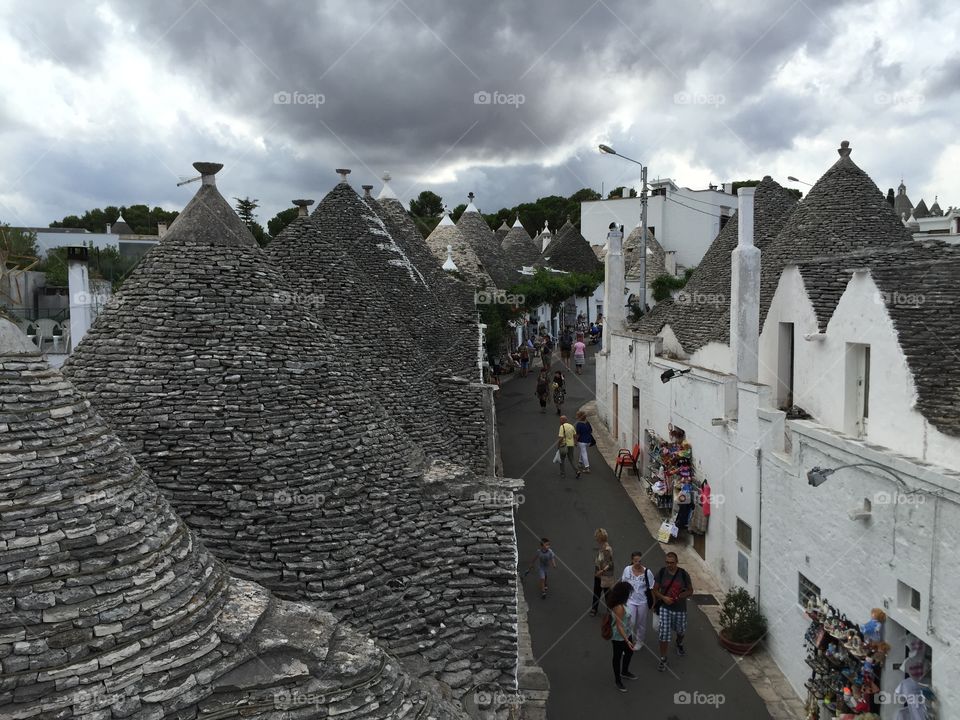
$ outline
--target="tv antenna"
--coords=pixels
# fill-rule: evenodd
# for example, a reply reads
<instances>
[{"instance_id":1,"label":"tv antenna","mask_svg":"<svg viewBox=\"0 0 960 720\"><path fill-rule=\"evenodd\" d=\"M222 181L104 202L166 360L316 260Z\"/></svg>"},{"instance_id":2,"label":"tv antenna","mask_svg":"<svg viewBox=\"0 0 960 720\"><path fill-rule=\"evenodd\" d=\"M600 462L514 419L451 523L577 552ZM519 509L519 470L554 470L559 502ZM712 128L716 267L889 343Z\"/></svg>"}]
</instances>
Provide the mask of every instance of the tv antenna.
<instances>
[{"instance_id":1,"label":"tv antenna","mask_svg":"<svg viewBox=\"0 0 960 720\"><path fill-rule=\"evenodd\" d=\"M181 181L177 183L177 187L179 187L202 179L201 175L195 176L197 177L188 178L185 176L179 176Z\"/></svg>"}]
</instances>

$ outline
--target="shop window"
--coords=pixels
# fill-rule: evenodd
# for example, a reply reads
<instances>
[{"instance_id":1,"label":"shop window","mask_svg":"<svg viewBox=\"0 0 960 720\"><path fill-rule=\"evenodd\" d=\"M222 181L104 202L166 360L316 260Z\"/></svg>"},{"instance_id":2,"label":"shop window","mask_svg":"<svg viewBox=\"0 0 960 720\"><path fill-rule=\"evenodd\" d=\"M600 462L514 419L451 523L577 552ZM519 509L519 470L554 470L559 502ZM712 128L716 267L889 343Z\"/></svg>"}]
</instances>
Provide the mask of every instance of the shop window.
<instances>
[{"instance_id":1,"label":"shop window","mask_svg":"<svg viewBox=\"0 0 960 720\"><path fill-rule=\"evenodd\" d=\"M801 573L798 573L798 601L801 606L805 608L808 598L815 597L819 598L821 592L819 587L812 582Z\"/></svg>"},{"instance_id":2,"label":"shop window","mask_svg":"<svg viewBox=\"0 0 960 720\"><path fill-rule=\"evenodd\" d=\"M752 530L751 526L738 517L736 521L736 535L738 544L748 551L752 551Z\"/></svg>"}]
</instances>

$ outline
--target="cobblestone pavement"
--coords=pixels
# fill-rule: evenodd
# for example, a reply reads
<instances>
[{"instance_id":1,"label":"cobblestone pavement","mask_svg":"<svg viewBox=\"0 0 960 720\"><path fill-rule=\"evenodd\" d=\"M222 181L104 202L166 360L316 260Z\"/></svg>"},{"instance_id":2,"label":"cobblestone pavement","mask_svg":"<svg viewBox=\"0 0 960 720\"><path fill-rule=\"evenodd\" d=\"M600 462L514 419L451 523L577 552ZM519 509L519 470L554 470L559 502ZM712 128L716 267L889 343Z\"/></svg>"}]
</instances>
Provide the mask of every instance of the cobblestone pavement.
<instances>
[{"instance_id":1,"label":"cobblestone pavement","mask_svg":"<svg viewBox=\"0 0 960 720\"><path fill-rule=\"evenodd\" d=\"M541 600L534 571L523 580L532 655L550 679L546 718L557 720L597 717L607 712L641 711L644 717L672 720L797 717L774 713L763 697L778 688L754 670L754 660L738 662L717 644L711 621L700 607L690 602L687 655L679 658L671 647L668 672L656 672L656 637L651 627L647 629L645 647L635 655L630 670L640 677L627 683L628 693L618 693L612 677L610 643L600 638L600 617L589 617L595 528L602 526L609 531L619 569L628 564L630 551L641 549L646 563L656 570L662 566L663 550L654 539L628 488L637 481L619 482L605 460L610 448L601 444L603 434L597 421L598 447L591 450L591 473L577 480L568 469L566 479L560 479L557 466L552 463L558 426L557 415L552 405L542 414L534 395L535 373L525 378L513 377L502 386L497 402L504 475L524 479L523 500L516 517L521 570L528 566L541 536L549 537L558 557L558 570L550 572L548 597ZM584 376L565 371L569 391L564 412L572 418L577 409L594 398L594 368L592 352ZM692 572L696 593L713 592L702 568L686 558L680 561ZM757 675L756 688L751 683L751 675Z\"/></svg>"}]
</instances>

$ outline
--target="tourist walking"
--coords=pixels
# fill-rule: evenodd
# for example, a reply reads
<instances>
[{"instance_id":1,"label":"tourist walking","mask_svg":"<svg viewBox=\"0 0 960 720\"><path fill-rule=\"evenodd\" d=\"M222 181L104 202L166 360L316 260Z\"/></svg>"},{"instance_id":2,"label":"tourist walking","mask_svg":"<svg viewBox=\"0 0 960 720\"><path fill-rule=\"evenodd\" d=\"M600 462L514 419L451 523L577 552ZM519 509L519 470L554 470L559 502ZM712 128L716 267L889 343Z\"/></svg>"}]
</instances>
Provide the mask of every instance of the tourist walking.
<instances>
[{"instance_id":1,"label":"tourist walking","mask_svg":"<svg viewBox=\"0 0 960 720\"><path fill-rule=\"evenodd\" d=\"M656 576L654 594L657 604L658 619L659 660L658 670L662 671L666 669L668 648L674 631L676 634L677 655L685 655L684 642L687 625L686 599L693 594L692 582L687 571L679 567L677 553L670 552L665 555L665 567L660 569Z\"/></svg>"},{"instance_id":2,"label":"tourist walking","mask_svg":"<svg viewBox=\"0 0 960 720\"><path fill-rule=\"evenodd\" d=\"M562 407L565 400L565 380L561 371L557 370L554 375L552 382L553 399L558 415L562 415Z\"/></svg>"},{"instance_id":3,"label":"tourist walking","mask_svg":"<svg viewBox=\"0 0 960 720\"><path fill-rule=\"evenodd\" d=\"M557 566L555 553L551 549L549 538L541 538L539 547L534 556L528 569L524 574L525 575L536 566L538 572L539 584L541 594L541 598L546 598L548 587L547 583L548 571L550 567L556 569Z\"/></svg>"},{"instance_id":4,"label":"tourist walking","mask_svg":"<svg viewBox=\"0 0 960 720\"><path fill-rule=\"evenodd\" d=\"M535 392L541 407L541 413L545 413L549 394L549 379L546 369L541 369L538 376Z\"/></svg>"},{"instance_id":5,"label":"tourist walking","mask_svg":"<svg viewBox=\"0 0 960 720\"><path fill-rule=\"evenodd\" d=\"M605 602L610 613L612 650L613 651L612 662L616 687L621 692L628 692L621 679L637 679L637 676L629 671L629 666L636 647L635 634L633 619L627 608L627 602L632 590L631 585L626 582L617 582L606 595Z\"/></svg>"},{"instance_id":6,"label":"tourist walking","mask_svg":"<svg viewBox=\"0 0 960 720\"><path fill-rule=\"evenodd\" d=\"M528 372L530 360L530 356L528 347L525 344L520 347L519 352L520 377L526 377Z\"/></svg>"},{"instance_id":7,"label":"tourist walking","mask_svg":"<svg viewBox=\"0 0 960 720\"><path fill-rule=\"evenodd\" d=\"M559 344L561 355L561 360L565 367L570 368L571 354L573 343L573 338L569 328L566 328L560 337Z\"/></svg>"},{"instance_id":8,"label":"tourist walking","mask_svg":"<svg viewBox=\"0 0 960 720\"><path fill-rule=\"evenodd\" d=\"M631 555L631 564L624 569L620 580L629 583L632 591L627 601L627 611L632 619L633 634L636 646L642 647L645 641L648 613L653 601L652 591L655 584L654 573L641 562L642 555L640 551L634 551Z\"/></svg>"},{"instance_id":9,"label":"tourist walking","mask_svg":"<svg viewBox=\"0 0 960 720\"><path fill-rule=\"evenodd\" d=\"M595 617L598 613L599 601L602 593L612 587L616 580L613 550L608 541L607 531L603 528L597 528L594 534L594 538L598 545L594 568L593 598L590 615Z\"/></svg>"},{"instance_id":10,"label":"tourist walking","mask_svg":"<svg viewBox=\"0 0 960 720\"><path fill-rule=\"evenodd\" d=\"M574 426L570 424L567 417L562 415L560 418L560 424L557 443L558 447L560 470L560 477L565 478L565 465L567 461L575 473L577 478L581 477L581 472L575 467L574 460L576 431Z\"/></svg>"},{"instance_id":11,"label":"tourist walking","mask_svg":"<svg viewBox=\"0 0 960 720\"><path fill-rule=\"evenodd\" d=\"M591 424L587 421L585 411L579 411L576 413L577 423L575 427L577 447L579 451L579 467L583 472L590 473L590 468L588 450L589 447L595 444L595 440L593 437Z\"/></svg>"},{"instance_id":12,"label":"tourist walking","mask_svg":"<svg viewBox=\"0 0 960 720\"><path fill-rule=\"evenodd\" d=\"M581 336L579 336L573 346L574 363L576 370L576 374L582 375L585 362L585 354L586 346Z\"/></svg>"}]
</instances>

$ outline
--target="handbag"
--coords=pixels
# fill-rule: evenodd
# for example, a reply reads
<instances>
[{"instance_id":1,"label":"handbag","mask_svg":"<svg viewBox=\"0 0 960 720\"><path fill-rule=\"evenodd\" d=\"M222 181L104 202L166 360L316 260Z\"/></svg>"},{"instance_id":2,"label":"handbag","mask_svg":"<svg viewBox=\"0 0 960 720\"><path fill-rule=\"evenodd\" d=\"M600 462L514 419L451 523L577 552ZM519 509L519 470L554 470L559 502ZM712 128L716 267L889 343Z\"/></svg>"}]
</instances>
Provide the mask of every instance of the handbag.
<instances>
[{"instance_id":1,"label":"handbag","mask_svg":"<svg viewBox=\"0 0 960 720\"><path fill-rule=\"evenodd\" d=\"M601 635L604 640L612 640L612 626L611 613L608 611L604 613L601 624Z\"/></svg>"},{"instance_id":2,"label":"handbag","mask_svg":"<svg viewBox=\"0 0 960 720\"><path fill-rule=\"evenodd\" d=\"M653 582L651 582L651 578L652 574L648 567L645 576L647 583L647 590L645 591L646 601L648 609L653 609L655 604L655 600L652 592Z\"/></svg>"}]
</instances>

